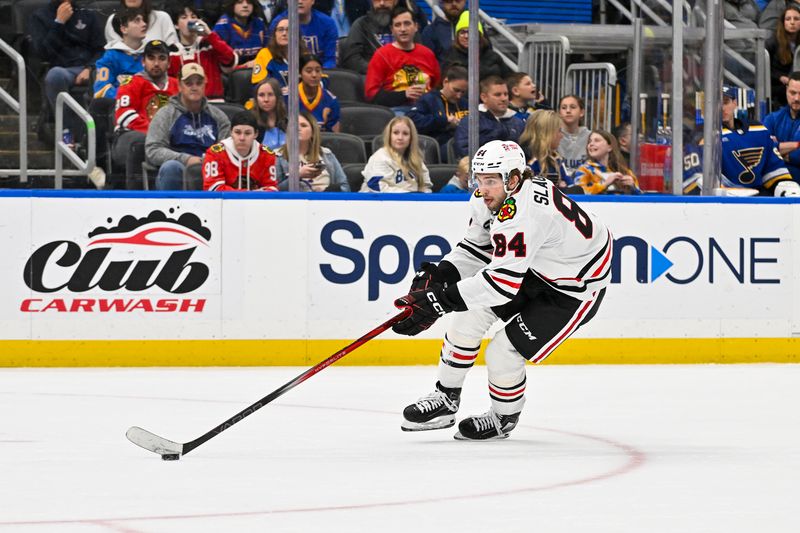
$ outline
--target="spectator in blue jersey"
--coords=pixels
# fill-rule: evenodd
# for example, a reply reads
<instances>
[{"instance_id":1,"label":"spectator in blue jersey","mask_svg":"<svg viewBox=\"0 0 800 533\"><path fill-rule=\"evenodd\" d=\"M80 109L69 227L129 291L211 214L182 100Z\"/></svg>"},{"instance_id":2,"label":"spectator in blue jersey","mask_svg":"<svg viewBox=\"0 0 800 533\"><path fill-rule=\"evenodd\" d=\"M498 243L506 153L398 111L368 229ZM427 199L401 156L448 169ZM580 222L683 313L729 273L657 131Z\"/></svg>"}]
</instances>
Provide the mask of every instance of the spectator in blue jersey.
<instances>
[{"instance_id":1,"label":"spectator in blue jersey","mask_svg":"<svg viewBox=\"0 0 800 533\"><path fill-rule=\"evenodd\" d=\"M455 28L466 6L466 0L440 0L440 6L446 18L435 17L429 25L421 33L422 43L432 50L437 58L443 58L452 45L456 34Z\"/></svg>"},{"instance_id":2,"label":"spectator in blue jersey","mask_svg":"<svg viewBox=\"0 0 800 533\"><path fill-rule=\"evenodd\" d=\"M565 190L571 186L571 177L567 172L563 159L557 150L563 134L561 130L562 122L558 114L550 110L536 110L531 115L526 123L525 128L519 139L519 144L526 156L528 165L536 176L543 176L557 185L560 189ZM582 192L579 187L570 192Z\"/></svg>"},{"instance_id":3,"label":"spectator in blue jersey","mask_svg":"<svg viewBox=\"0 0 800 533\"><path fill-rule=\"evenodd\" d=\"M223 14L219 19L213 29L234 51L239 59L238 65L243 68L252 68L253 61L261 48L265 46L267 38L267 31L260 4L254 0L228 0L225 5Z\"/></svg>"},{"instance_id":4,"label":"spectator in blue jersey","mask_svg":"<svg viewBox=\"0 0 800 533\"><path fill-rule=\"evenodd\" d=\"M194 173L199 177L203 156L209 147L230 135L230 122L224 112L210 105L205 96L206 75L203 68L197 63L187 63L181 68L179 82L179 94L170 98L167 104L156 113L149 126L145 142L146 163L159 168L155 183L158 190L179 190L185 188L185 176Z\"/></svg>"},{"instance_id":5,"label":"spectator in blue jersey","mask_svg":"<svg viewBox=\"0 0 800 533\"><path fill-rule=\"evenodd\" d=\"M469 114L467 96L468 84L468 71L463 67L456 65L449 68L445 71L441 89L436 89L425 94L419 99L407 114L416 126L418 133L435 138L440 144L440 152L444 155L446 144L454 135L456 129L461 120Z\"/></svg>"},{"instance_id":6,"label":"spectator in blue jersey","mask_svg":"<svg viewBox=\"0 0 800 533\"><path fill-rule=\"evenodd\" d=\"M722 110L722 154L721 183L723 188L727 188L731 194L741 193L742 188L756 190L755 195L796 196L800 195L800 185L793 181L782 160L776 143L765 126L757 122L750 122L745 118L736 118L737 100L737 89L733 87L723 87Z\"/></svg>"},{"instance_id":7,"label":"spectator in blue jersey","mask_svg":"<svg viewBox=\"0 0 800 533\"><path fill-rule=\"evenodd\" d=\"M276 79L280 84L284 97L287 93L288 77L288 19L283 18L270 28L271 35L267 46L259 51L254 61L251 82L254 88L262 81L267 78ZM299 52L301 57L309 52L304 43L301 39L299 45Z\"/></svg>"},{"instance_id":8,"label":"spectator in blue jersey","mask_svg":"<svg viewBox=\"0 0 800 533\"><path fill-rule=\"evenodd\" d=\"M392 42L391 23L391 12L397 4L399 0L372 0L372 7L369 12L357 20L353 24L347 37L340 43L340 67L352 70L361 74L366 74L369 62L376 51L383 46Z\"/></svg>"},{"instance_id":9,"label":"spectator in blue jersey","mask_svg":"<svg viewBox=\"0 0 800 533\"><path fill-rule=\"evenodd\" d=\"M340 107L336 96L324 87L322 83L322 68L320 59L311 53L300 57L300 75L301 79L298 88L300 109L304 109L316 118L321 131L338 132L340 128Z\"/></svg>"},{"instance_id":10,"label":"spectator in blue jersey","mask_svg":"<svg viewBox=\"0 0 800 533\"><path fill-rule=\"evenodd\" d=\"M287 111L278 81L272 78L266 78L259 83L255 92L255 104L251 110L255 116L258 127L257 136L258 141L274 151L286 143Z\"/></svg>"},{"instance_id":11,"label":"spectator in blue jersey","mask_svg":"<svg viewBox=\"0 0 800 533\"><path fill-rule=\"evenodd\" d=\"M517 142L525 128L525 124L508 106L508 89L505 80L496 76L490 76L480 81L479 130L479 146L494 140L508 140ZM457 127L454 136L454 149L456 156L460 158L468 154L468 120L462 120Z\"/></svg>"},{"instance_id":12,"label":"spectator in blue jersey","mask_svg":"<svg viewBox=\"0 0 800 533\"><path fill-rule=\"evenodd\" d=\"M469 194L469 174L470 160L467 155L459 160L455 173L452 178L437 192L451 194L457 193L464 194Z\"/></svg>"},{"instance_id":13,"label":"spectator in blue jersey","mask_svg":"<svg viewBox=\"0 0 800 533\"><path fill-rule=\"evenodd\" d=\"M94 88L94 98L115 98L117 89L126 76L129 77L143 70L142 56L147 27L143 11L137 8L123 8L114 15L114 30L121 35L122 39L109 45L101 58L97 60Z\"/></svg>"},{"instance_id":14,"label":"spectator in blue jersey","mask_svg":"<svg viewBox=\"0 0 800 533\"><path fill-rule=\"evenodd\" d=\"M44 88L50 111L54 110L57 95L61 92L69 92L72 87L88 86L92 67L103 53L105 43L101 22L94 11L74 6L73 0L51 0L48 4L36 10L27 24L34 50L41 59L48 62L50 67L45 76ZM65 126L74 132L81 124L73 112L68 109L65 113ZM57 132L60 138L62 132Z\"/></svg>"},{"instance_id":15,"label":"spectator in blue jersey","mask_svg":"<svg viewBox=\"0 0 800 533\"><path fill-rule=\"evenodd\" d=\"M159 40L167 43L167 45L177 45L178 41L178 37L169 14L164 11L153 9L152 0L119 0L120 8L106 20L104 33L108 45L111 45L118 41L122 40L122 35L119 30L118 22L114 20L121 9L141 9L143 12L144 20L147 24L147 33L144 39L146 43L153 40Z\"/></svg>"},{"instance_id":16,"label":"spectator in blue jersey","mask_svg":"<svg viewBox=\"0 0 800 533\"><path fill-rule=\"evenodd\" d=\"M772 135L778 142L778 148L794 181L800 182L800 71L790 74L785 90L787 105L765 117L764 124L769 130Z\"/></svg>"},{"instance_id":17,"label":"spectator in blue jersey","mask_svg":"<svg viewBox=\"0 0 800 533\"><path fill-rule=\"evenodd\" d=\"M336 49L339 35L335 23L331 17L313 8L314 0L298 0L298 11L300 26L300 32L309 52L320 57L324 68L336 68ZM285 11L273 19L270 26L270 31L282 20L288 16Z\"/></svg>"}]
</instances>

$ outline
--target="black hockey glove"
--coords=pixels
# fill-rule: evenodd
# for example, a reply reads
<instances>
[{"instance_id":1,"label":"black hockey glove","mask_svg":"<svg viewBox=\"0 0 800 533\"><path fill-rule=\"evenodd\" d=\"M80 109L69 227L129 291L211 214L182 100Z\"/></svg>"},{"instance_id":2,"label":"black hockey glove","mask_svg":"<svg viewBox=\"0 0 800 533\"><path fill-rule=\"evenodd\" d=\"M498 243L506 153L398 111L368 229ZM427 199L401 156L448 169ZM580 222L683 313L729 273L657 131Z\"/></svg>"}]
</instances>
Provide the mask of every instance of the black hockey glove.
<instances>
[{"instance_id":1,"label":"black hockey glove","mask_svg":"<svg viewBox=\"0 0 800 533\"><path fill-rule=\"evenodd\" d=\"M439 284L446 288L449 283L455 283L461 279L456 268L450 262L443 261L438 265L427 262L422 263L419 270L416 272L410 288L409 293L421 290L426 290L430 288L435 284Z\"/></svg>"},{"instance_id":2,"label":"black hockey glove","mask_svg":"<svg viewBox=\"0 0 800 533\"><path fill-rule=\"evenodd\" d=\"M456 309L446 296L442 284L433 284L429 289L410 292L410 293L394 302L395 306L401 309L409 308L413 311L409 317L395 325L392 329L396 333L403 335L414 336L431 327L439 317Z\"/></svg>"}]
</instances>

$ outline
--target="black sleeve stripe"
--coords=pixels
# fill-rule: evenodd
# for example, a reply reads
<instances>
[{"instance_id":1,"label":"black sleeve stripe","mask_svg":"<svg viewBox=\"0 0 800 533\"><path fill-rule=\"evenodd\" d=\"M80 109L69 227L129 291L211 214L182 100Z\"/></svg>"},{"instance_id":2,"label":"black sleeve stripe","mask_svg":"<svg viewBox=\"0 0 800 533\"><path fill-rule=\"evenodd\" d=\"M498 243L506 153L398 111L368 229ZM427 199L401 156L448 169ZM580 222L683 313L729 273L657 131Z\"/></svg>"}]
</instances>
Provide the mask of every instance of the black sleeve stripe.
<instances>
[{"instance_id":1,"label":"black sleeve stripe","mask_svg":"<svg viewBox=\"0 0 800 533\"><path fill-rule=\"evenodd\" d=\"M484 278L495 291L509 299L513 299L516 295L503 289L484 271L482 274Z\"/></svg>"},{"instance_id":2,"label":"black sleeve stripe","mask_svg":"<svg viewBox=\"0 0 800 533\"><path fill-rule=\"evenodd\" d=\"M482 261L487 264L491 263L491 259L479 251L475 250L461 242L456 246L462 248L478 259Z\"/></svg>"},{"instance_id":3,"label":"black sleeve stripe","mask_svg":"<svg viewBox=\"0 0 800 533\"><path fill-rule=\"evenodd\" d=\"M577 276L577 278L582 279L590 269L594 265L604 256L611 242L611 238L608 238L605 245L601 249L580 271Z\"/></svg>"},{"instance_id":4,"label":"black sleeve stripe","mask_svg":"<svg viewBox=\"0 0 800 533\"><path fill-rule=\"evenodd\" d=\"M518 278L522 278L525 276L525 272L521 273L512 271L507 269L500 268L498 269L493 269L493 271L506 276Z\"/></svg>"},{"instance_id":5,"label":"black sleeve stripe","mask_svg":"<svg viewBox=\"0 0 800 533\"><path fill-rule=\"evenodd\" d=\"M467 239L463 239L462 243L463 242L469 243L472 246L476 248L485 251L490 252L494 249L491 243L489 243L485 245L479 245Z\"/></svg>"}]
</instances>

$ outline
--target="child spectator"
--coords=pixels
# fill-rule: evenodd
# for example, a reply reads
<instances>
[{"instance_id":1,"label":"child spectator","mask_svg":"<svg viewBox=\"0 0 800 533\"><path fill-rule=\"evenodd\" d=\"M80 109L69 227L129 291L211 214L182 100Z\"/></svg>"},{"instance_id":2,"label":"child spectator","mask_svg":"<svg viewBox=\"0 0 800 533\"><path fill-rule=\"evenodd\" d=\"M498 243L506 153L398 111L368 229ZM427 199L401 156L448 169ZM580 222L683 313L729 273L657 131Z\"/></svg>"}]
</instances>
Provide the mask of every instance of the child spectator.
<instances>
[{"instance_id":1,"label":"child spectator","mask_svg":"<svg viewBox=\"0 0 800 533\"><path fill-rule=\"evenodd\" d=\"M417 27L410 10L403 6L396 6L392 12L391 24L394 41L378 49L370 60L365 81L365 96L368 101L389 107L410 107L424 94L438 85L440 80L439 65L432 51L423 45L414 43Z\"/></svg>"},{"instance_id":2,"label":"child spectator","mask_svg":"<svg viewBox=\"0 0 800 533\"><path fill-rule=\"evenodd\" d=\"M576 95L568 95L561 98L559 105L559 114L563 122L562 132L563 138L558 148L558 152L564 159L568 174L572 176L577 169L586 159L586 147L590 131L581 124L585 114L585 105L583 99Z\"/></svg>"},{"instance_id":3,"label":"child spectator","mask_svg":"<svg viewBox=\"0 0 800 533\"><path fill-rule=\"evenodd\" d=\"M593 130L590 134L587 146L588 160L577 171L575 175L575 183L581 186L586 194L641 194L636 177L624 162L616 141L613 135L603 130Z\"/></svg>"},{"instance_id":4,"label":"child spectator","mask_svg":"<svg viewBox=\"0 0 800 533\"><path fill-rule=\"evenodd\" d=\"M118 33L122 35L122 39L106 46L106 51L96 64L96 70L94 88L94 98L115 98L117 89L122 81L143 70L142 55L147 26L142 9L124 8L114 15L114 25Z\"/></svg>"},{"instance_id":5,"label":"child spectator","mask_svg":"<svg viewBox=\"0 0 800 533\"><path fill-rule=\"evenodd\" d=\"M308 54L300 58L300 72L301 80L298 87L300 108L306 110L316 118L321 131L338 132L340 128L339 120L340 116L340 107L336 96L322 86L321 82L322 76L322 68L320 60L312 54Z\"/></svg>"},{"instance_id":6,"label":"child spectator","mask_svg":"<svg viewBox=\"0 0 800 533\"><path fill-rule=\"evenodd\" d=\"M315 0L297 0L301 35L309 52L319 57L324 68L336 68L336 49L339 36L336 25L332 18L319 11L312 9ZM270 25L270 29L274 28L279 21L287 18L287 13L285 12L274 18Z\"/></svg>"},{"instance_id":7,"label":"child spectator","mask_svg":"<svg viewBox=\"0 0 800 533\"><path fill-rule=\"evenodd\" d=\"M203 189L209 191L240 191L244 190L277 191L276 172L276 159L274 153L256 140L257 126L255 116L247 111L241 111L231 118L231 136L212 146L205 153L202 170L203 182Z\"/></svg>"},{"instance_id":8,"label":"child spectator","mask_svg":"<svg viewBox=\"0 0 800 533\"><path fill-rule=\"evenodd\" d=\"M122 82L116 94L116 106L115 119L116 123L115 138L112 149L112 162L124 167L129 189L132 188L132 177L140 174L141 169L133 168L131 149L134 143L144 143L151 120L158 110L165 105L170 97L178 93L178 80L167 76L169 62L169 50L165 42L156 40L148 42L144 49L143 60L143 71Z\"/></svg>"},{"instance_id":9,"label":"child spectator","mask_svg":"<svg viewBox=\"0 0 800 533\"><path fill-rule=\"evenodd\" d=\"M271 35L267 46L259 51L254 61L251 83L254 88L262 81L267 78L276 79L280 84L282 95L288 94L288 46L289 41L288 32L288 19L284 18L271 27ZM303 41L299 41L300 57L309 53Z\"/></svg>"},{"instance_id":10,"label":"child spectator","mask_svg":"<svg viewBox=\"0 0 800 533\"><path fill-rule=\"evenodd\" d=\"M178 37L169 14L164 11L152 9L152 0L120 0L120 9L133 8L142 10L144 20L147 24L147 33L144 38L145 42L156 40L164 41L169 45L178 45ZM104 34L108 45L112 45L116 42L122 40L123 37L118 28L118 24L114 20L119 12L119 9L116 14L110 15L105 24Z\"/></svg>"},{"instance_id":11,"label":"child spectator","mask_svg":"<svg viewBox=\"0 0 800 533\"><path fill-rule=\"evenodd\" d=\"M467 95L468 85L468 71L463 67L456 65L448 68L445 72L441 90L434 90L423 95L411 109L407 115L414 123L419 134L427 135L436 139L440 146L440 152L444 153L444 146L454 135L456 128L463 118L469 115Z\"/></svg>"},{"instance_id":12,"label":"child spectator","mask_svg":"<svg viewBox=\"0 0 800 533\"><path fill-rule=\"evenodd\" d=\"M492 49L490 42L484 35L483 26L480 22L478 26L479 50L479 79L484 79L490 76L497 76L504 79L513 72L504 62L498 53ZM456 27L456 38L449 49L443 55L441 62L445 69L452 65L459 65L469 68L468 54L469 38L469 11L462 11Z\"/></svg>"},{"instance_id":13,"label":"child spectator","mask_svg":"<svg viewBox=\"0 0 800 533\"><path fill-rule=\"evenodd\" d=\"M335 155L328 148L321 146L321 139L319 127L315 118L306 111L301 111L298 117L298 132L300 163L299 170L300 190L306 192L350 192L350 187L345 174ZM285 145L278 151L277 170L277 177L280 190L289 190L289 166L288 149Z\"/></svg>"},{"instance_id":14,"label":"child spectator","mask_svg":"<svg viewBox=\"0 0 800 533\"><path fill-rule=\"evenodd\" d=\"M182 189L184 185L184 175L189 167L200 165L206 150L220 139L228 137L230 133L230 122L224 112L210 105L204 95L205 91L206 77L203 68L197 63L188 63L181 68L178 95L171 97L166 105L156 113L149 127L145 143L145 153L147 162L151 165L160 167L156 179L156 190L171 190Z\"/></svg>"},{"instance_id":15,"label":"child spectator","mask_svg":"<svg viewBox=\"0 0 800 533\"><path fill-rule=\"evenodd\" d=\"M191 0L185 0L177 3L172 12L172 18L180 40L178 51L171 54L171 60L169 72L170 76L177 76L185 64L196 63L202 66L206 78L205 89L207 98L220 101L224 100L224 90L222 78L223 71L229 71L235 67L237 62L237 56L227 43L216 33L210 30L209 26L199 17Z\"/></svg>"},{"instance_id":16,"label":"child spectator","mask_svg":"<svg viewBox=\"0 0 800 533\"><path fill-rule=\"evenodd\" d=\"M254 0L228 0L225 5L224 12L215 25L214 30L234 51L237 55L240 68L252 68L254 60L259 51L266 43L267 30L260 4Z\"/></svg>"},{"instance_id":17,"label":"child spectator","mask_svg":"<svg viewBox=\"0 0 800 533\"><path fill-rule=\"evenodd\" d=\"M509 108L516 113L516 116L526 121L532 112L537 109L550 109L549 103L545 100L544 95L540 93L536 85L528 74L521 72L516 72L508 76L506 80L509 90Z\"/></svg>"},{"instance_id":18,"label":"child spectator","mask_svg":"<svg viewBox=\"0 0 800 533\"><path fill-rule=\"evenodd\" d=\"M366 166L362 172L364 179L361 192L381 192L398 193L419 192L432 193L432 183L420 149L417 133L414 124L408 117L399 116L392 119L383 130L383 146L370 156Z\"/></svg>"},{"instance_id":19,"label":"child spectator","mask_svg":"<svg viewBox=\"0 0 800 533\"><path fill-rule=\"evenodd\" d=\"M287 120L287 112L285 104L280 92L280 85L276 79L268 78L259 83L256 89L255 104L251 111L257 119L257 140L272 150L276 150L286 142L285 135Z\"/></svg>"},{"instance_id":20,"label":"child spectator","mask_svg":"<svg viewBox=\"0 0 800 533\"><path fill-rule=\"evenodd\" d=\"M616 139L624 162L626 166L630 167L630 145L632 137L632 127L630 122L623 122L614 128L613 133Z\"/></svg>"},{"instance_id":21,"label":"child spectator","mask_svg":"<svg viewBox=\"0 0 800 533\"><path fill-rule=\"evenodd\" d=\"M447 184L438 191L441 193L469 193L469 186L468 182L470 173L469 170L470 162L469 157L465 156L459 160L456 171L453 177L449 180Z\"/></svg>"},{"instance_id":22,"label":"child spectator","mask_svg":"<svg viewBox=\"0 0 800 533\"><path fill-rule=\"evenodd\" d=\"M543 176L556 184L559 188L564 189L571 183L571 178L567 172L563 161L557 150L563 134L561 130L562 124L561 118L554 111L544 110L536 110L529 118L520 139L519 143L528 159L528 163L534 174L538 176ZM579 188L575 191L580 192Z\"/></svg>"}]
</instances>

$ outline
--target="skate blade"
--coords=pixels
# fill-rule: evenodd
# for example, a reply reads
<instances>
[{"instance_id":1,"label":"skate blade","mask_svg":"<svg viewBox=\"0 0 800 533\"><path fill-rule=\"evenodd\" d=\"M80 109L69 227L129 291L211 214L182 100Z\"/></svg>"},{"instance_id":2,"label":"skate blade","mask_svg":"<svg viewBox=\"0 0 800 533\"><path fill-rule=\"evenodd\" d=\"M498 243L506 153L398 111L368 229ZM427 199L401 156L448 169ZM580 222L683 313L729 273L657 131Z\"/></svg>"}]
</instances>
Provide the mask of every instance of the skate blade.
<instances>
[{"instance_id":1,"label":"skate blade","mask_svg":"<svg viewBox=\"0 0 800 533\"><path fill-rule=\"evenodd\" d=\"M417 423L404 420L401 425L401 429L406 432L425 431L449 428L455 425L455 415L451 416L441 417L425 423Z\"/></svg>"},{"instance_id":2,"label":"skate blade","mask_svg":"<svg viewBox=\"0 0 800 533\"><path fill-rule=\"evenodd\" d=\"M474 439L466 437L459 432L454 435L454 440L473 441L478 442L482 441L497 440L501 440L505 439L509 437L509 432L501 435L496 435L483 439Z\"/></svg>"}]
</instances>

